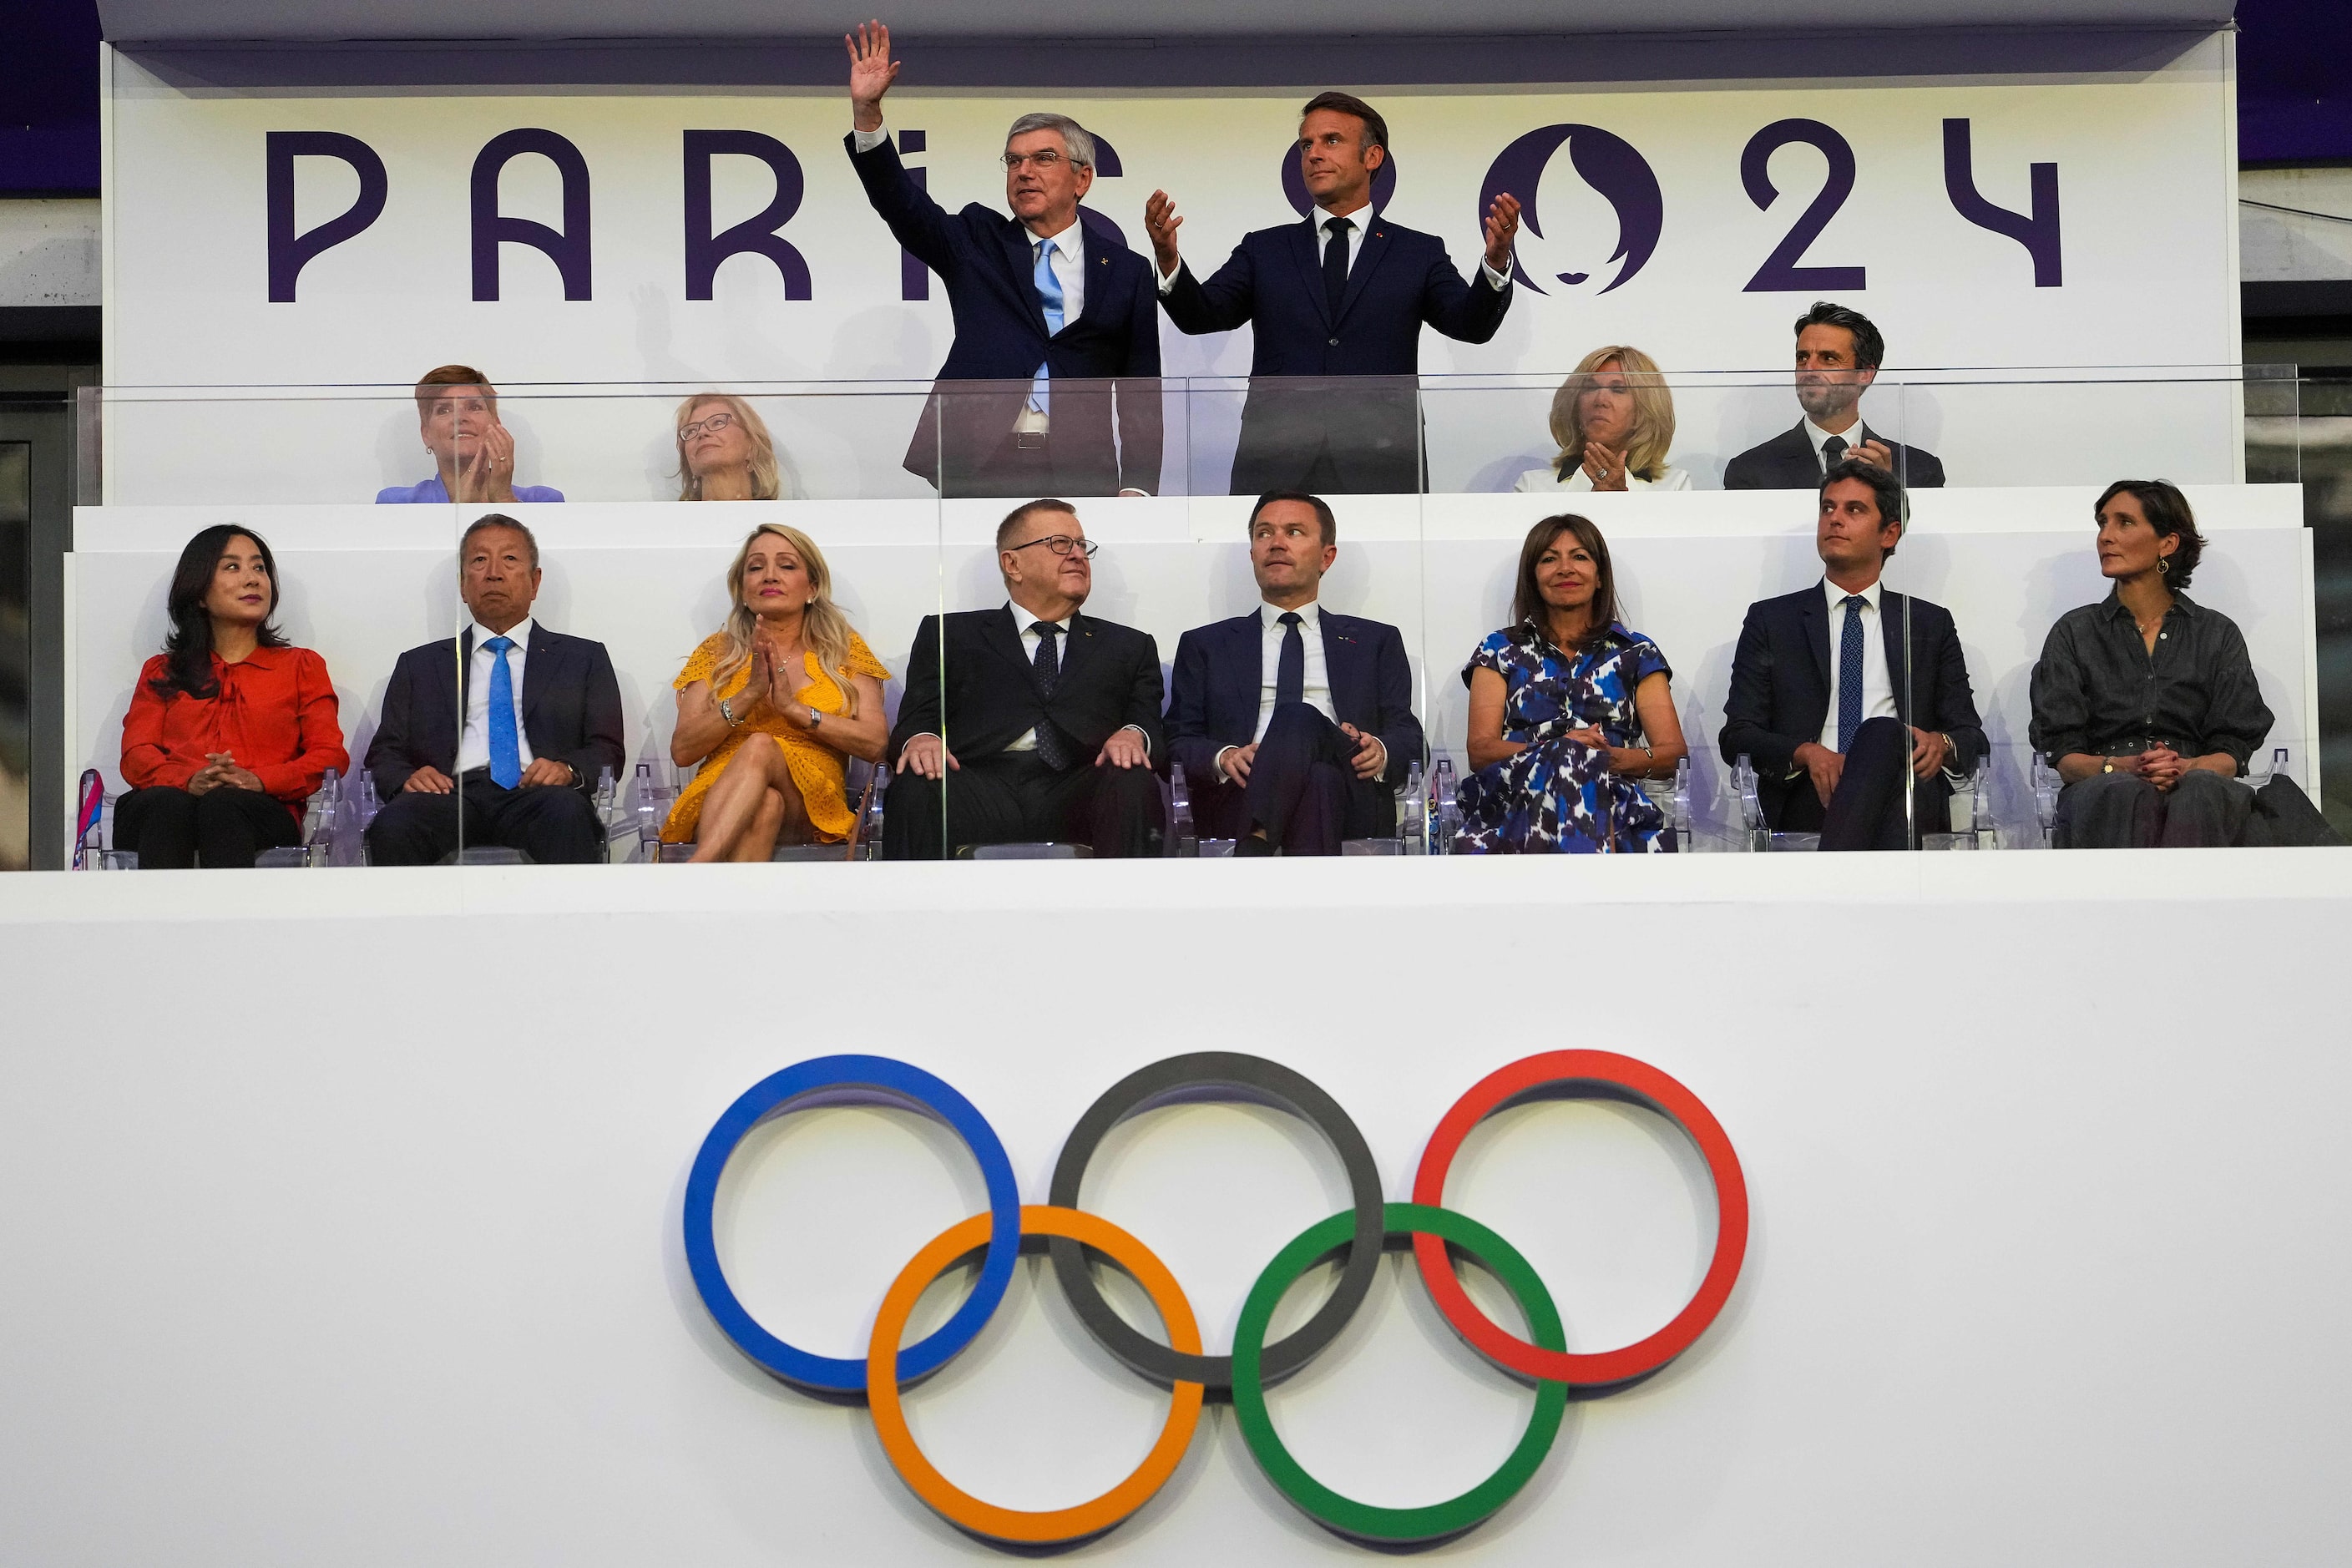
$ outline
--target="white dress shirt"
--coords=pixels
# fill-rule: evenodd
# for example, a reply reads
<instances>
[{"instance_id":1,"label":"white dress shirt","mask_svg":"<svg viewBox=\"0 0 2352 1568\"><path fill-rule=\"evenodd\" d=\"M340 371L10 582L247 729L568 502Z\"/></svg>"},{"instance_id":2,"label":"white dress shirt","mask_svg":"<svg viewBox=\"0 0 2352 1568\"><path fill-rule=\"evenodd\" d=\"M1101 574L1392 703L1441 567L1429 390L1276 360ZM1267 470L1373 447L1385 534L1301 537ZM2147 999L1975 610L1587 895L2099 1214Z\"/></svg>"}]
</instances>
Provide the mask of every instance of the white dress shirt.
<instances>
[{"instance_id":1,"label":"white dress shirt","mask_svg":"<svg viewBox=\"0 0 2352 1568\"><path fill-rule=\"evenodd\" d=\"M1044 618L1030 613L1015 603L1008 603L1005 609L1013 620L1024 656L1034 668L1039 644L1044 640L1044 635L1032 629ZM1066 670L1071 642L1071 616L1049 623L1061 627L1063 635L1056 638L1055 658L1057 673ZM1008 752L1034 752L1037 746L1034 728L1025 731L1004 748ZM1150 734L1136 724L1128 724L1121 729L1133 731L1144 741L1147 755L1150 751Z\"/></svg>"},{"instance_id":2,"label":"white dress shirt","mask_svg":"<svg viewBox=\"0 0 2352 1568\"><path fill-rule=\"evenodd\" d=\"M1591 491L1592 480L1580 464L1572 468L1566 478L1560 478L1550 466L1524 472L1513 487L1517 493L1531 493L1549 491ZM1655 479L1645 479L1629 470L1626 479L1628 490L1686 491L1693 487L1689 472L1666 465Z\"/></svg>"},{"instance_id":3,"label":"white dress shirt","mask_svg":"<svg viewBox=\"0 0 2352 1568\"><path fill-rule=\"evenodd\" d=\"M1319 627L1319 604L1311 601L1295 609L1301 619L1300 630L1305 658L1302 700L1334 723L1338 722L1329 690L1325 646ZM1262 625L1260 704L1253 742L1262 740L1275 711L1281 654L1287 629L1281 624L1282 607L1262 603L1259 613Z\"/></svg>"},{"instance_id":4,"label":"white dress shirt","mask_svg":"<svg viewBox=\"0 0 2352 1568\"><path fill-rule=\"evenodd\" d=\"M1828 466L1824 458L1824 444L1834 436L1847 442L1846 457L1854 457L1854 448L1861 446L1867 437L1864 423L1859 418L1843 432L1832 432L1822 429L1808 416L1802 422L1802 427L1811 446L1819 470L1825 475Z\"/></svg>"},{"instance_id":5,"label":"white dress shirt","mask_svg":"<svg viewBox=\"0 0 2352 1568\"><path fill-rule=\"evenodd\" d=\"M1368 202L1343 213L1329 213L1318 208L1314 219L1318 260L1327 255L1331 237L1331 226L1335 218L1348 218L1350 226L1346 235L1348 264L1349 271L1360 252L1368 226L1375 217ZM1482 256L1480 272L1488 286L1499 291L1508 289L1510 279L1486 263ZM1176 273L1158 274L1159 291L1163 297L1171 291Z\"/></svg>"},{"instance_id":6,"label":"white dress shirt","mask_svg":"<svg viewBox=\"0 0 2352 1568\"><path fill-rule=\"evenodd\" d=\"M515 644L505 655L511 680L515 731L520 766L528 768L535 759L522 721L525 667L528 646L534 622L528 616L501 635L476 623L470 626L472 650L467 675L467 707L456 765L457 775L488 765L490 760L488 724L490 685L497 656L484 646L492 637L503 636Z\"/></svg>"},{"instance_id":7,"label":"white dress shirt","mask_svg":"<svg viewBox=\"0 0 2352 1568\"><path fill-rule=\"evenodd\" d=\"M1866 603L1863 610L1862 708L1862 719L1898 716L1887 663L1880 614L1881 584L1875 581L1859 593ZM1822 584L1829 612L1830 700L1819 743L1833 752L1838 750L1840 705L1841 651L1847 609L1842 604L1849 592L1824 579Z\"/></svg>"}]
</instances>

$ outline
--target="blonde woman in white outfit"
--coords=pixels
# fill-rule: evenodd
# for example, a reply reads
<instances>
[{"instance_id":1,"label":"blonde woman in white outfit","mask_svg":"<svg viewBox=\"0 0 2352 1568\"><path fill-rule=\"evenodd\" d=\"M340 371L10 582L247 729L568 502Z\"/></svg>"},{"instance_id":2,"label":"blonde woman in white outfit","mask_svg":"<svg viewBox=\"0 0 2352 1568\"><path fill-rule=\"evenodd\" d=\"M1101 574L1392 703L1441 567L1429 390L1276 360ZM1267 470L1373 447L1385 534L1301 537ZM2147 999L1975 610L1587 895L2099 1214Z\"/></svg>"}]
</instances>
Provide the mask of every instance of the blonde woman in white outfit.
<instances>
[{"instance_id":1,"label":"blonde woman in white outfit","mask_svg":"<svg viewBox=\"0 0 2352 1568\"><path fill-rule=\"evenodd\" d=\"M1662 490L1690 489L1690 474L1665 462L1675 427L1671 394L1654 360L1631 345L1612 345L1590 353L1554 395L1549 427L1560 449L1552 466L1522 473L1514 488L1517 492Z\"/></svg>"}]
</instances>

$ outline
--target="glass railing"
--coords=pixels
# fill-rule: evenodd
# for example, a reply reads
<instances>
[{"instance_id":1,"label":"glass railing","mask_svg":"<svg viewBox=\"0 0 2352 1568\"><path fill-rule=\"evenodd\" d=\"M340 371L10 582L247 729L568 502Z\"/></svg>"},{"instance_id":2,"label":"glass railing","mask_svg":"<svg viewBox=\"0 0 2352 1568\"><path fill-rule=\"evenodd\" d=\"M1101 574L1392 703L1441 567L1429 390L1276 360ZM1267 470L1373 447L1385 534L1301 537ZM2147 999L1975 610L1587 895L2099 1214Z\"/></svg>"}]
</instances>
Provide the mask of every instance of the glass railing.
<instances>
[{"instance_id":1,"label":"glass railing","mask_svg":"<svg viewBox=\"0 0 2352 1568\"><path fill-rule=\"evenodd\" d=\"M787 859L1805 849L1822 843L2029 849L2067 838L2073 803L2116 793L2111 760L2162 753L2268 802L2245 842L2352 820L2324 785L2352 765L2352 399L2344 386L2236 367L2202 371L1951 371L1796 389L1787 373L1115 382L504 387L99 388L83 395L61 774L97 773L107 800L92 864L182 864L211 830L221 855L289 865ZM2171 480L2206 541L2183 616L2227 616L2252 696L2219 736L2168 715L2134 736L2056 709L2114 700L2112 671L2053 684L2052 628L2107 595L2093 505L2116 479ZM224 526L271 551L279 648L230 674L207 719L145 662L164 651L183 551ZM281 813L133 802L133 790L257 789ZM1835 528L1822 524L1823 464L1844 454L1886 466L1892 483L1846 482ZM239 737L257 755L201 763L229 702L282 713ZM1877 793L1850 788L1828 756L1869 758ZM182 621L207 636L214 621L184 583ZM1889 509L1908 513L1898 532L1854 544ZM2181 625L2204 659L2229 637Z\"/></svg>"}]
</instances>

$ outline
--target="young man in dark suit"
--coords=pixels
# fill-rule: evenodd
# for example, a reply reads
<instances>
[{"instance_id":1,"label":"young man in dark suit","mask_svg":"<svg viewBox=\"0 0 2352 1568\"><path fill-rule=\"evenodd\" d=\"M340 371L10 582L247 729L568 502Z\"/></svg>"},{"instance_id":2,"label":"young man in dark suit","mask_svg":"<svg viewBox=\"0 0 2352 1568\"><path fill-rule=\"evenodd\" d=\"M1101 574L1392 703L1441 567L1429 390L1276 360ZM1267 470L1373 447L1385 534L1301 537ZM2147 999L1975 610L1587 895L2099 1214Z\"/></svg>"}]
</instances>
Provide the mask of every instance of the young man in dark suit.
<instances>
[{"instance_id":1,"label":"young man in dark suit","mask_svg":"<svg viewBox=\"0 0 2352 1568\"><path fill-rule=\"evenodd\" d=\"M1826 572L1821 584L1750 605L1738 643L1719 750L1727 763L1744 754L1751 758L1767 821L1775 830L1820 832L1822 849L1904 848L1916 831L1942 831L1949 792L1944 770L1965 776L1987 748L1952 616L1940 606L1881 589L1880 574L1900 539L1906 515L1901 488L1885 469L1848 458L1831 470L1818 489L1817 549ZM1905 810L1906 766L1914 779L1909 822Z\"/></svg>"},{"instance_id":2,"label":"young man in dark suit","mask_svg":"<svg viewBox=\"0 0 2352 1568\"><path fill-rule=\"evenodd\" d=\"M1826 472L1849 458L1895 474L1907 488L1941 488L1946 482L1941 463L1932 453L1887 439L1864 423L1857 405L1883 363L1884 340L1875 326L1858 311L1822 300L1796 322L1795 386L1805 416L1795 427L1731 458L1724 472L1726 489L1817 489Z\"/></svg>"},{"instance_id":3,"label":"young man in dark suit","mask_svg":"<svg viewBox=\"0 0 2352 1568\"><path fill-rule=\"evenodd\" d=\"M1003 607L926 618L914 643L891 748L897 772L885 800L884 855L890 859L937 859L969 846L1026 841L1081 842L1100 858L1160 854L1166 820L1158 762L1164 754L1160 669L1154 639L1144 633L1078 613L1091 588L1091 544L1070 502L1042 499L1014 509L998 527L995 544L1009 601Z\"/></svg>"},{"instance_id":4,"label":"young man in dark suit","mask_svg":"<svg viewBox=\"0 0 2352 1568\"><path fill-rule=\"evenodd\" d=\"M847 39L855 130L845 141L868 199L900 244L940 278L951 302L957 332L916 429L903 466L953 496L1149 493L1159 489L1161 457L1159 331L1154 279L1144 258L1083 224L1078 205L1093 183L1094 141L1076 121L1056 114L1025 114L1013 124L1003 153L1010 218L974 203L951 216L908 174L882 123L881 100L900 68L889 57L889 30L877 23Z\"/></svg>"},{"instance_id":5,"label":"young man in dark suit","mask_svg":"<svg viewBox=\"0 0 2352 1568\"><path fill-rule=\"evenodd\" d=\"M460 540L460 593L474 620L464 635L408 650L395 664L365 763L384 803L366 833L373 865L430 865L466 846L500 846L520 850L535 863L590 863L604 859L606 841L593 802L599 773L624 766L621 700L610 657L602 644L551 632L530 615L541 581L537 543L526 526L496 512L474 521Z\"/></svg>"},{"instance_id":6,"label":"young man in dark suit","mask_svg":"<svg viewBox=\"0 0 2352 1568\"><path fill-rule=\"evenodd\" d=\"M1371 210L1372 177L1387 160L1388 128L1380 113L1349 94L1325 92L1306 104L1298 138L1301 174L1315 207L1306 221L1250 233L1205 284L1181 260L1175 234L1181 222L1165 192L1154 192L1145 208L1166 312L1181 331L1195 336L1254 325L1252 376L1230 489L1244 496L1280 489L1325 493L1412 493L1423 489L1417 395L1418 346L1423 322L1455 340L1483 343L1494 337L1509 304L1511 255L1520 208L1514 195L1498 195L1485 220L1486 248L1478 281L1465 283L1438 238L1395 223ZM1330 378L1387 378L1350 385ZM1263 378L1315 378L1290 384Z\"/></svg>"},{"instance_id":7,"label":"young man in dark suit","mask_svg":"<svg viewBox=\"0 0 2352 1568\"><path fill-rule=\"evenodd\" d=\"M1168 726L1172 763L1184 772L1202 836L1235 839L1237 855L1337 855L1346 837L1387 837L1394 834L1395 790L1423 750L1423 729L1411 711L1412 676L1402 636L1395 626L1330 612L1319 605L1319 582L1337 556L1335 519L1324 500L1304 492L1275 491L1260 497L1249 522L1252 568L1263 602L1253 613L1183 633L1176 651Z\"/></svg>"}]
</instances>

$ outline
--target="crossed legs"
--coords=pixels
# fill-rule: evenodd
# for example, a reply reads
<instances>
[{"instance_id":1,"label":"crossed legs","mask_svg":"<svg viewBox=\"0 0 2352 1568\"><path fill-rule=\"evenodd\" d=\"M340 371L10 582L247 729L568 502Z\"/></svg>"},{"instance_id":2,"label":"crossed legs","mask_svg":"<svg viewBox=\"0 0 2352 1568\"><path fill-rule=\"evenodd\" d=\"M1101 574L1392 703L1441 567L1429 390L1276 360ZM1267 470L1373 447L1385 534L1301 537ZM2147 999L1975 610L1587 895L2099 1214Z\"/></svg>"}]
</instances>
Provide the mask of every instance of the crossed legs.
<instances>
[{"instance_id":1,"label":"crossed legs","mask_svg":"<svg viewBox=\"0 0 2352 1568\"><path fill-rule=\"evenodd\" d=\"M814 834L803 796L792 775L782 744L772 736L762 733L751 736L729 761L706 798L698 820L693 862L765 862L778 843L809 843Z\"/></svg>"}]
</instances>

